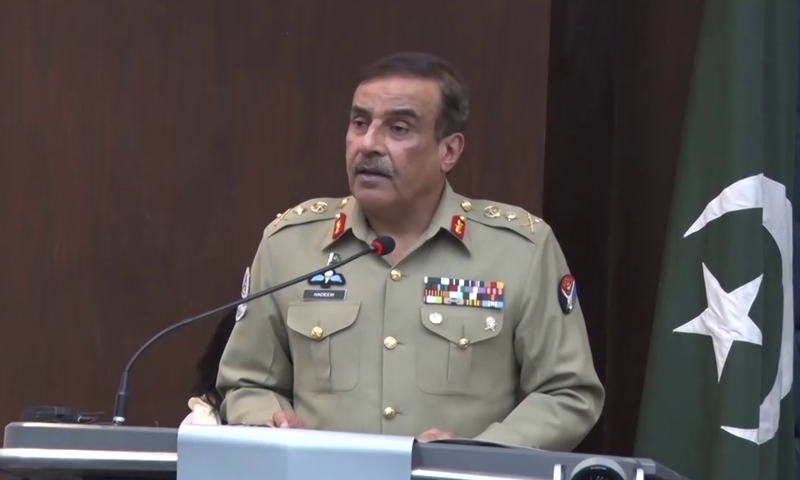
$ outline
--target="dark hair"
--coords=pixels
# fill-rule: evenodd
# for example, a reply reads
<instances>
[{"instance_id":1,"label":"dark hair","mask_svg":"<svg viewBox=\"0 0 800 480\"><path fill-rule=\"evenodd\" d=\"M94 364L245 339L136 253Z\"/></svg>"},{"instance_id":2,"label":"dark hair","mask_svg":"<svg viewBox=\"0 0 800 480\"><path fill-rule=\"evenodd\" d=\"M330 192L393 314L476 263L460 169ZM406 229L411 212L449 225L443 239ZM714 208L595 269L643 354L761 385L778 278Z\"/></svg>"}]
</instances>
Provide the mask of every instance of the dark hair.
<instances>
[{"instance_id":1,"label":"dark hair","mask_svg":"<svg viewBox=\"0 0 800 480\"><path fill-rule=\"evenodd\" d=\"M198 397L205 397L205 401L211 406L213 410L218 412L223 399L216 387L216 382L219 365L224 350L235 324L235 317L236 309L232 309L225 316L218 325L202 356L196 364L195 381L192 390L192 395Z\"/></svg>"},{"instance_id":2,"label":"dark hair","mask_svg":"<svg viewBox=\"0 0 800 480\"><path fill-rule=\"evenodd\" d=\"M469 115L469 89L459 72L447 61L428 53L406 52L401 52L382 58L364 67L359 74L357 84L370 80L399 76L414 77L435 80L439 83L441 95L441 105L435 128L435 137L439 140L454 133L463 133L467 126Z\"/></svg>"}]
</instances>

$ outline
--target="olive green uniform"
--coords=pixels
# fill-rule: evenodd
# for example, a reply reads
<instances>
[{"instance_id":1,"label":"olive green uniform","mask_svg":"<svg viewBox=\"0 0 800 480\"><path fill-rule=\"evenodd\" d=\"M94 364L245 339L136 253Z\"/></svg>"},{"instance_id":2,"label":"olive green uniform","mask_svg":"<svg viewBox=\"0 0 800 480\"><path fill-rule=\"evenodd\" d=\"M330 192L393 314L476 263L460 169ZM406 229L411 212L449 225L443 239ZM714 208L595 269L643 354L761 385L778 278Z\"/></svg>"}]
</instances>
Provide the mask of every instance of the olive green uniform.
<instances>
[{"instance_id":1,"label":"olive green uniform","mask_svg":"<svg viewBox=\"0 0 800 480\"><path fill-rule=\"evenodd\" d=\"M459 437L557 450L574 449L598 420L604 401L604 390L594 370L584 319L576 297L560 293L560 282L569 271L561 250L548 224L517 207L463 198L447 186L431 224L416 246L394 266L372 254L333 270L334 276L301 283L250 303L234 329L219 366L218 388L225 397L221 412L229 422L263 424L278 410L291 410L312 429L415 436L432 427L452 432ZM325 266L334 252L343 259L363 249L375 238L354 198L311 200L283 213L265 229L243 293L254 293ZM471 306L444 302L443 297L463 295L468 286L486 289L472 297Z\"/></svg>"}]
</instances>

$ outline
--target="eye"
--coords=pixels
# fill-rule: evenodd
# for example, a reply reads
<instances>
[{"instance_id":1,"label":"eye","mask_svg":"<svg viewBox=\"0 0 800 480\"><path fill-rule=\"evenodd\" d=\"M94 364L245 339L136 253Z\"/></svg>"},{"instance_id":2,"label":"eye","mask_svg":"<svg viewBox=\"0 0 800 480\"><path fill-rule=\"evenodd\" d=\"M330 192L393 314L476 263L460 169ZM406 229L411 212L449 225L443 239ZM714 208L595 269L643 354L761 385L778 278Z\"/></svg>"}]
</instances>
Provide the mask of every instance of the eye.
<instances>
[{"instance_id":1,"label":"eye","mask_svg":"<svg viewBox=\"0 0 800 480\"><path fill-rule=\"evenodd\" d=\"M393 133L402 134L408 133L409 129L407 126L400 124L396 124L392 126L391 125L390 129Z\"/></svg>"},{"instance_id":2,"label":"eye","mask_svg":"<svg viewBox=\"0 0 800 480\"><path fill-rule=\"evenodd\" d=\"M359 117L358 117L351 120L351 124L354 128L359 129L367 128L368 124L363 118Z\"/></svg>"}]
</instances>

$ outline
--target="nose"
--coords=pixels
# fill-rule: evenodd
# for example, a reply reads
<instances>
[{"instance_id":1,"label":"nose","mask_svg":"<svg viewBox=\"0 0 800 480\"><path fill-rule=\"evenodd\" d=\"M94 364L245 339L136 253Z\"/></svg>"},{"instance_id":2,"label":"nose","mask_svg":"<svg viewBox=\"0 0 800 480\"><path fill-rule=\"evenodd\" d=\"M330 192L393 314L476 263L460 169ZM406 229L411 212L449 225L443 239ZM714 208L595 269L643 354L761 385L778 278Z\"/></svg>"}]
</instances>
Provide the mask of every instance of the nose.
<instances>
[{"instance_id":1,"label":"nose","mask_svg":"<svg viewBox=\"0 0 800 480\"><path fill-rule=\"evenodd\" d=\"M387 149L380 128L373 123L368 129L366 133L362 136L359 149L361 154L365 156L385 156L387 153Z\"/></svg>"}]
</instances>

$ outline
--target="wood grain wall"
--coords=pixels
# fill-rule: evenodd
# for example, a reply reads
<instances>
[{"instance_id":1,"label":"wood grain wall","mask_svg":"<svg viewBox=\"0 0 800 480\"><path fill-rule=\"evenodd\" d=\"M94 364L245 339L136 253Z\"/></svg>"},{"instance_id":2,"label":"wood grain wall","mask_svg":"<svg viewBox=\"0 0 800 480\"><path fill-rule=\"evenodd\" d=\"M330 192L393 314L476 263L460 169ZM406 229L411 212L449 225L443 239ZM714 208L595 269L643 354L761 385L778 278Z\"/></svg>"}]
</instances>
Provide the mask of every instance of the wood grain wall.
<instances>
[{"instance_id":1,"label":"wood grain wall","mask_svg":"<svg viewBox=\"0 0 800 480\"><path fill-rule=\"evenodd\" d=\"M280 212L310 197L345 194L344 139L354 71L364 63L397 50L426 50L451 59L463 72L473 89L473 120L468 131L465 157L452 179L464 194L516 204L541 214L550 16L550 0L451 0L396 2L365 0L115 0L0 0L0 359L0 426L16 419L25 405L58 404L111 414L120 372L129 355L152 334L175 321L237 298L242 270L249 264L265 224ZM133 371L129 424L176 426L185 414L193 366L213 328L213 321L167 338L145 356Z\"/></svg>"}]
</instances>

